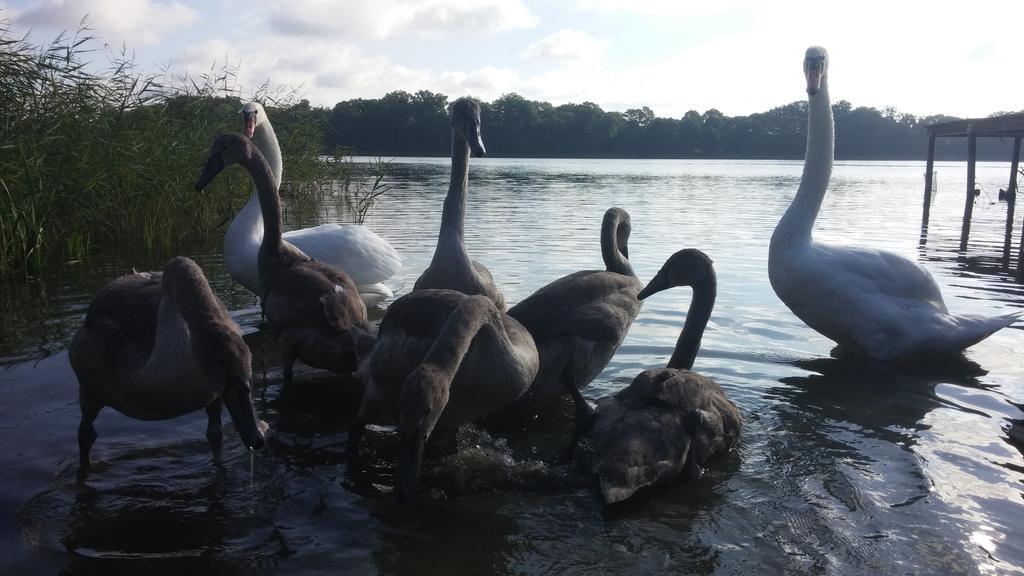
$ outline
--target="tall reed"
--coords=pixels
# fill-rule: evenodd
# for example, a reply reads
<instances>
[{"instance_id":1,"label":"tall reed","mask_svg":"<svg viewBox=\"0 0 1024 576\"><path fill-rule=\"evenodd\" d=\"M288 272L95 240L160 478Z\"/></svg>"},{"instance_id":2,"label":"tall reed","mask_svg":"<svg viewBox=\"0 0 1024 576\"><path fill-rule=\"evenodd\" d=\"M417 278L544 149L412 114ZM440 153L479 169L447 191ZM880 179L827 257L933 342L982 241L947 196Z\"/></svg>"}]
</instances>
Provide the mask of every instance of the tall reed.
<instances>
[{"instance_id":1,"label":"tall reed","mask_svg":"<svg viewBox=\"0 0 1024 576\"><path fill-rule=\"evenodd\" d=\"M236 83L237 69L226 65L195 77L173 77L168 73L149 74L138 72L129 54L95 51L93 37L84 25L76 34L60 36L47 45L37 47L24 38L12 38L6 23L0 21L0 278L18 270L33 271L54 255L76 259L85 256L94 245L133 244L149 248L173 246L181 241L223 234L223 224L250 193L242 172L234 171L205 193L193 192L193 184L212 138L219 133L239 130L240 91ZM288 165L284 168L291 179L313 176L322 144L323 123L310 122L308 117L327 114L302 102L295 104L294 92L263 86L256 96L284 106L272 112ZM97 67L87 59L99 55L106 59L106 67Z\"/></svg>"}]
</instances>

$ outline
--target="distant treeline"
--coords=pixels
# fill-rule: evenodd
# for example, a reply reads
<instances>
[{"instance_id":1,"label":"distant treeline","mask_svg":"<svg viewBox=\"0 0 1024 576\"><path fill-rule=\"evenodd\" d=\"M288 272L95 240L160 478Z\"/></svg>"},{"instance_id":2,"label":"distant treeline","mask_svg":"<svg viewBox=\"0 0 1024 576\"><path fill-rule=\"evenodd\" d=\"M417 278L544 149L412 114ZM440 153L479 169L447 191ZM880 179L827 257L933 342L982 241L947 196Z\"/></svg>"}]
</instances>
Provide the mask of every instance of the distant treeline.
<instances>
[{"instance_id":1,"label":"distant treeline","mask_svg":"<svg viewBox=\"0 0 1024 576\"><path fill-rule=\"evenodd\" d=\"M513 92L490 102L482 102L482 132L489 155L508 157L719 158L802 159L806 135L806 102L800 101L749 116L726 116L714 108L701 113L691 110L679 118L660 118L648 107L621 112L607 111L592 103L554 105L526 99ZM351 147L363 154L393 156L443 156L449 153L450 134L447 117L448 96L428 91L409 92L397 91L378 99L356 99L339 102L330 110L308 111L314 115L326 114L325 148ZM927 124L956 119L948 116L918 117L889 108L855 107L845 100L833 104L836 126L836 155L838 159L903 160L924 159L927 151ZM1007 161L1011 152L1010 142L997 139L979 139L978 149L979 159ZM937 139L936 158L943 160L966 159L966 139Z\"/></svg>"},{"instance_id":2,"label":"distant treeline","mask_svg":"<svg viewBox=\"0 0 1024 576\"><path fill-rule=\"evenodd\" d=\"M88 67L93 40L85 28L41 46L12 35L0 19L0 280L15 271L37 269L54 253L73 259L85 258L94 244L172 245L222 234L223 226L250 194L246 175L237 169L200 195L191 188L214 135L240 129L239 105L252 95L242 94L235 81L236 69L225 67L191 78L139 72L129 53L109 54L109 68ZM686 112L682 118L658 118L648 107L608 113L593 103L554 105L509 94L482 104L482 131L489 154L504 157L757 158L802 158L805 144L806 104L801 101L751 116L728 117L715 110ZM254 97L266 103L284 154L285 194L302 196L349 191L355 166L344 157L350 152L382 156L449 155L448 96L427 91L393 92L381 98L346 100L329 109L314 107L291 92L265 86ZM890 109L856 108L842 100L835 105L837 154L840 159L921 159L927 151L926 124L948 118L919 118ZM981 159L1008 160L1009 144L990 140L978 142ZM963 159L966 144L962 140L939 140L938 159Z\"/></svg>"}]
</instances>

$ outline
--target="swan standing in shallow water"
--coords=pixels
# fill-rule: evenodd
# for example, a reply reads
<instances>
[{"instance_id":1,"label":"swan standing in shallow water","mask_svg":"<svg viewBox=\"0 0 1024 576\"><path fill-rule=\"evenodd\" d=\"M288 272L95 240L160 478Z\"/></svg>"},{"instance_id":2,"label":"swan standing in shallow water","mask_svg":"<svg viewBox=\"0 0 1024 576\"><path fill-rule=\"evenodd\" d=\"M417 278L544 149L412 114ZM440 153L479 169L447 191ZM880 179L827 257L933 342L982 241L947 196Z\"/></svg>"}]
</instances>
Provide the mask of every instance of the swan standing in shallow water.
<instances>
[{"instance_id":1,"label":"swan standing in shallow water","mask_svg":"<svg viewBox=\"0 0 1024 576\"><path fill-rule=\"evenodd\" d=\"M956 354L1017 320L1017 314L994 317L949 314L936 282L926 270L915 262L892 253L869 249L821 244L812 240L812 229L830 180L834 149L833 120L828 88L828 55L822 47L812 47L807 50L804 62L808 96L807 148L803 173L797 194L772 235L769 252L769 278L777 296L807 325L840 345L882 361L924 354Z\"/></svg>"},{"instance_id":2,"label":"swan standing in shallow water","mask_svg":"<svg viewBox=\"0 0 1024 576\"><path fill-rule=\"evenodd\" d=\"M501 311L505 311L505 301L487 268L469 257L464 242L464 225L468 183L468 171L470 154L482 158L486 153L480 132L480 106L470 98L461 98L450 105L450 122L452 133L451 156L452 164L449 190L445 199L438 240L431 263L414 284L414 290L434 288L455 290L467 294L481 294L491 299Z\"/></svg>"},{"instance_id":3,"label":"swan standing in shallow water","mask_svg":"<svg viewBox=\"0 0 1024 576\"><path fill-rule=\"evenodd\" d=\"M601 246L606 269L581 271L560 278L541 288L509 310L508 314L523 324L534 338L540 355L540 370L523 401L555 397L587 385L603 370L619 347L642 305L636 296L642 287L628 260L628 240L631 229L629 213L614 207L607 210L602 221Z\"/></svg>"},{"instance_id":4,"label":"swan standing in shallow water","mask_svg":"<svg viewBox=\"0 0 1024 576\"><path fill-rule=\"evenodd\" d=\"M414 497L424 446L434 429L449 429L483 416L514 401L525 392L536 375L538 367L537 349L529 333L521 324L498 309L490 299L481 295L468 295L452 290L415 290L390 305L381 323L376 342L368 357L362 361L359 372L366 387L358 416L349 437L349 453L355 455L366 423L398 423L401 437L401 451L396 492L399 499L407 501Z\"/></svg>"},{"instance_id":5,"label":"swan standing in shallow water","mask_svg":"<svg viewBox=\"0 0 1024 576\"><path fill-rule=\"evenodd\" d=\"M207 437L216 463L220 462L222 440L221 410L226 407L244 444L253 450L264 446L263 430L251 401L251 355L239 328L213 293L200 268L188 258L178 256L169 262L162 273L136 273L115 279L100 290L91 302L84 322L72 341L69 358L79 383L81 418L78 434L81 469L82 473L89 471L91 448L97 436L93 423L102 408L107 405L132 418L143 420L170 419L205 407L208 417Z\"/></svg>"},{"instance_id":6,"label":"swan standing in shallow water","mask_svg":"<svg viewBox=\"0 0 1024 576\"><path fill-rule=\"evenodd\" d=\"M282 353L285 383L292 381L294 360L298 359L311 366L341 373L354 371L357 364L357 347L366 343L364 337L369 331L366 308L359 296L354 283L344 272L326 263L314 260L282 238L280 202L269 164L250 139L240 134L224 134L214 141L204 171L195 185L197 190L204 188L226 167L237 162L247 170L257 189L264 222L264 231L258 255L259 283L265 289L262 294L268 329L278 342Z\"/></svg>"},{"instance_id":7,"label":"swan standing in shallow water","mask_svg":"<svg viewBox=\"0 0 1024 576\"><path fill-rule=\"evenodd\" d=\"M716 382L691 370L716 298L716 279L711 260L702 251L687 249L675 253L639 295L640 300L674 286L692 286L693 296L682 331L666 368L647 370L638 375L629 386L600 402L595 412L584 419L582 429L591 426L589 433L594 442L593 470L598 479L602 496L607 505L627 499L642 487L673 482L681 476L691 480L701 476L705 460L730 450L736 445L742 428L741 414ZM591 410L577 390L574 394L579 414L585 414Z\"/></svg>"},{"instance_id":8,"label":"swan standing in shallow water","mask_svg":"<svg viewBox=\"0 0 1024 576\"><path fill-rule=\"evenodd\" d=\"M282 237L310 257L345 271L357 286L361 297L367 306L373 306L392 296L391 290L382 283L397 274L401 266L400 257L389 243L364 226L355 224L338 225L334 223L285 232ZM249 200L232 221L225 236L224 251L225 266L232 278L257 295L262 297L263 289L260 284L257 258L263 235L263 218L260 208L258 191L254 188ZM243 133L251 138L267 160L276 182L280 185L282 174L282 156L276 135L264 109L259 103L251 102L242 108Z\"/></svg>"}]
</instances>

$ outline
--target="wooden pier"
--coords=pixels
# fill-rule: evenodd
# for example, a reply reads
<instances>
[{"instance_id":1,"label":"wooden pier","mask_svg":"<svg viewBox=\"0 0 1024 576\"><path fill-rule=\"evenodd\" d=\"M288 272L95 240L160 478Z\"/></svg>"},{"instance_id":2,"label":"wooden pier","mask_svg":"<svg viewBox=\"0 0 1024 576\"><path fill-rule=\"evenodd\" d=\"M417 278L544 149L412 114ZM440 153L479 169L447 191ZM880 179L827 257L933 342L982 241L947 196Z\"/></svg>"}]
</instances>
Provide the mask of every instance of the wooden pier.
<instances>
[{"instance_id":1,"label":"wooden pier","mask_svg":"<svg viewBox=\"0 0 1024 576\"><path fill-rule=\"evenodd\" d=\"M938 123L928 126L929 139L925 178L925 186L922 225L922 244L927 231L932 193L935 141L939 137L968 137L968 159L966 195L959 250L963 253L967 248L975 196L975 181L977 138L986 137L1013 138L1014 141L1009 182L1006 192L1007 212L1002 263L1005 270L1009 268L1021 143L1024 133L1024 113L978 119L969 119ZM1018 256L1016 276L1018 280L1024 281L1024 225L1022 225L1022 237Z\"/></svg>"}]
</instances>

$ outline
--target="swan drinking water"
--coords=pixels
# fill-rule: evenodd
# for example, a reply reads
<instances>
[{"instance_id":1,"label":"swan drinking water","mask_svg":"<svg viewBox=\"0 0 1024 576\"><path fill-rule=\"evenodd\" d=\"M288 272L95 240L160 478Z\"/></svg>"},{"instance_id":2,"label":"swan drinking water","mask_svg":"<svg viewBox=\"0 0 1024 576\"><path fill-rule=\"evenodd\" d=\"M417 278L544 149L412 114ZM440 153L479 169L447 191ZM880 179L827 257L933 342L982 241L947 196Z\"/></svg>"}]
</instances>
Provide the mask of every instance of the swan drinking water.
<instances>
[{"instance_id":1,"label":"swan drinking water","mask_svg":"<svg viewBox=\"0 0 1024 576\"><path fill-rule=\"evenodd\" d=\"M838 343L841 349L851 349L881 361L925 354L956 354L1017 320L1018 314L989 317L949 314L937 284L928 271L913 261L891 253L870 249L821 244L812 240L812 229L830 180L834 150L833 119L828 88L828 55L822 47L810 47L803 62L808 96L807 150L801 182L795 197L774 231L769 248L769 279L777 295L808 326Z\"/></svg>"},{"instance_id":2,"label":"swan drinking water","mask_svg":"<svg viewBox=\"0 0 1024 576\"><path fill-rule=\"evenodd\" d=\"M390 244L365 226L354 224L341 225L332 223L285 232L282 237L312 258L340 269L351 277L366 305L373 306L392 296L391 290L382 283L397 274L401 266L400 257ZM263 234L263 216L260 209L258 193L254 186L250 199L232 221L225 236L224 251L225 266L232 278L257 295L262 296L263 288L259 280L257 257ZM259 103L251 102L242 107L243 133L251 138L268 162L276 184L280 185L282 174L282 157L276 134L264 109Z\"/></svg>"},{"instance_id":3,"label":"swan drinking water","mask_svg":"<svg viewBox=\"0 0 1024 576\"><path fill-rule=\"evenodd\" d=\"M355 454L366 423L398 423L401 437L401 452L396 493L401 500L410 500L414 494L425 444L435 428L452 428L485 415L516 400L530 385L537 373L538 353L532 337L520 323L499 310L492 300L482 295L468 295L453 290L428 289L412 291L390 305L381 323L376 342L371 352L361 363L359 373L366 387L358 416L349 438L350 453Z\"/></svg>"},{"instance_id":4,"label":"swan drinking water","mask_svg":"<svg viewBox=\"0 0 1024 576\"><path fill-rule=\"evenodd\" d=\"M73 339L69 352L69 359L78 380L81 421L78 432L81 472L89 471L91 448L97 436L93 423L102 408L107 405L130 417L142 420L170 419L205 407L208 417L207 437L216 463L220 462L222 441L221 408L226 407L244 444L253 450L264 446L263 426L257 419L251 398L251 355L239 328L213 293L200 268L188 258L178 257L169 261L163 272L129 274L114 280L101 289L91 301L85 320Z\"/></svg>"}]
</instances>

